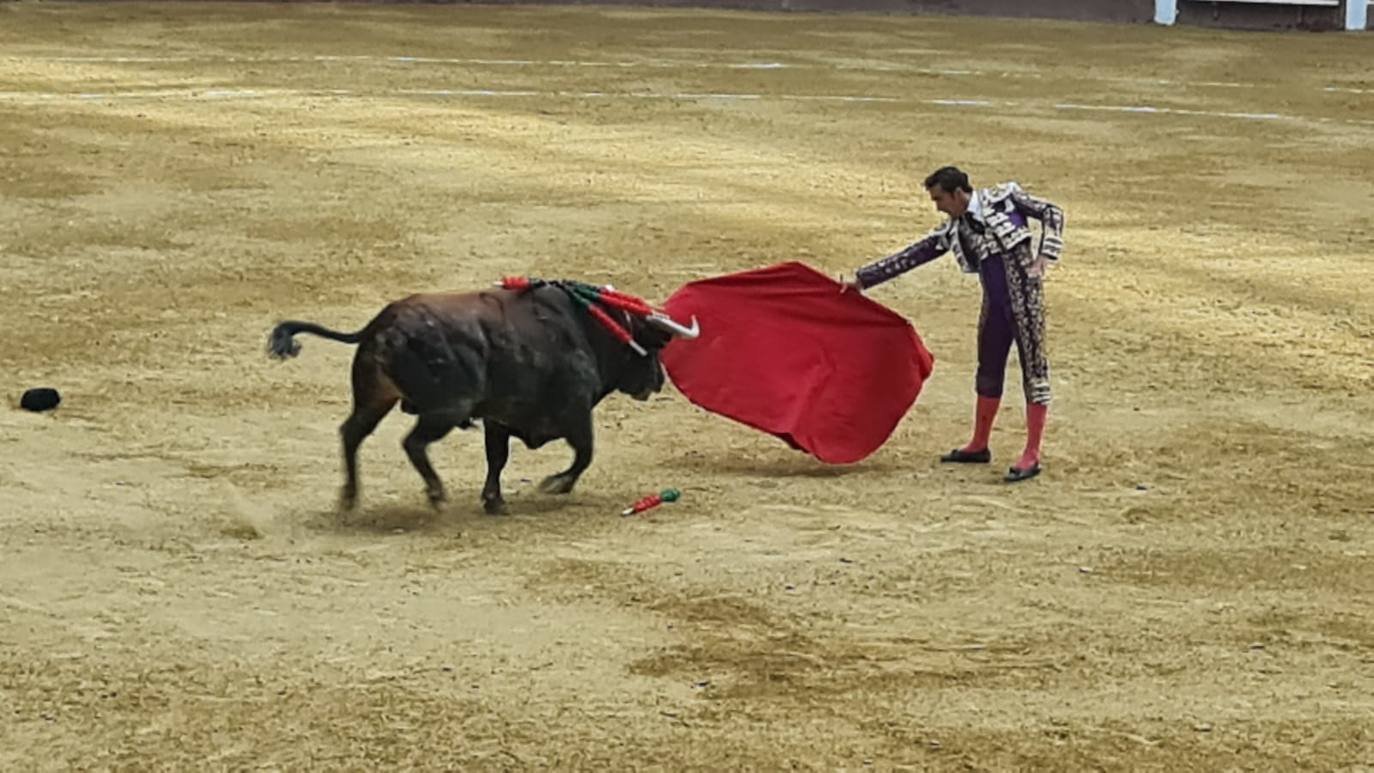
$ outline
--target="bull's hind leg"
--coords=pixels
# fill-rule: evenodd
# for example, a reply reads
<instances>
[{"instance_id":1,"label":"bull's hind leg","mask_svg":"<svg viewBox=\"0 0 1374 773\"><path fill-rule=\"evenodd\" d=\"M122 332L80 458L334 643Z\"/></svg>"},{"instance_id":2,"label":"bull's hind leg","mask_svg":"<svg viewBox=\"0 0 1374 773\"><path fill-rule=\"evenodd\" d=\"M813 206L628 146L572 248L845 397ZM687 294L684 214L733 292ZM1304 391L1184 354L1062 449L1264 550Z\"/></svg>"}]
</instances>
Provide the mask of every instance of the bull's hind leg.
<instances>
[{"instance_id":1,"label":"bull's hind leg","mask_svg":"<svg viewBox=\"0 0 1374 773\"><path fill-rule=\"evenodd\" d=\"M355 358L353 369L354 408L352 413L340 427L345 474L345 482L340 495L340 507L344 510L351 510L356 506L358 487L357 462L357 452L363 440L372 433L398 400L394 388L362 356Z\"/></svg>"},{"instance_id":2,"label":"bull's hind leg","mask_svg":"<svg viewBox=\"0 0 1374 773\"><path fill-rule=\"evenodd\" d=\"M356 506L358 487L357 462L357 452L363 440L374 431L377 426L395 404L396 398L392 398L360 404L355 404L354 411L342 425L340 429L342 441L345 470L345 482L340 495L340 507L345 510L351 510Z\"/></svg>"},{"instance_id":3,"label":"bull's hind leg","mask_svg":"<svg viewBox=\"0 0 1374 773\"><path fill-rule=\"evenodd\" d=\"M407 436L403 442L403 446L410 460L426 484L428 498L432 506L438 509L446 499L444 488L427 455L427 447L432 443L444 438L458 423L452 419L443 415L427 414L421 416L416 426Z\"/></svg>"},{"instance_id":4,"label":"bull's hind leg","mask_svg":"<svg viewBox=\"0 0 1374 773\"><path fill-rule=\"evenodd\" d=\"M565 471L547 478L539 484L541 492L553 494L566 494L572 491L580 477L591 464L593 457L593 428L591 415L589 411L585 416L577 419L565 432L565 439L575 452L573 464Z\"/></svg>"}]
</instances>

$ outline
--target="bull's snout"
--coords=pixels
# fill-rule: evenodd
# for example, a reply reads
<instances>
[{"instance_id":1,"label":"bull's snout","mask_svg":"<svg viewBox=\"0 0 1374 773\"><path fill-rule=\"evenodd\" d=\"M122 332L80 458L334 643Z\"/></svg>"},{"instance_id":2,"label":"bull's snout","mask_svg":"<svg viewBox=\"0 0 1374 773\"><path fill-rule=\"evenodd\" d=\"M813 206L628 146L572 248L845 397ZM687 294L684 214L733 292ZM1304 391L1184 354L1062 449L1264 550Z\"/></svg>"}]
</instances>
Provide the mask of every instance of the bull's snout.
<instances>
[{"instance_id":1,"label":"bull's snout","mask_svg":"<svg viewBox=\"0 0 1374 773\"><path fill-rule=\"evenodd\" d=\"M631 394L632 399L642 402L647 401L655 394L661 392L665 383L662 371L659 370L656 375L651 384Z\"/></svg>"}]
</instances>

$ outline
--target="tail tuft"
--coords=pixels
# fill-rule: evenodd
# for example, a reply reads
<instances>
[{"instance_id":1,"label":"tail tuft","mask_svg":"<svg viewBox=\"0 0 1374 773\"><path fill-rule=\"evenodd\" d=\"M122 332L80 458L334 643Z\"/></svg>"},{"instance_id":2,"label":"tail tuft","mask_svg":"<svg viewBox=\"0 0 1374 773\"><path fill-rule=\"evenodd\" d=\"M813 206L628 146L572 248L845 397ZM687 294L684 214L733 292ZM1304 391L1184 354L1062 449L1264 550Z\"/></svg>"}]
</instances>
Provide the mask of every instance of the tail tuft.
<instances>
[{"instance_id":1,"label":"tail tuft","mask_svg":"<svg viewBox=\"0 0 1374 773\"><path fill-rule=\"evenodd\" d=\"M285 359L297 356L302 348L293 338L297 333L307 333L347 344L359 344L363 331L352 333L345 333L329 329L310 322L288 320L280 323L273 329L270 335L267 350L270 355L278 359Z\"/></svg>"},{"instance_id":2,"label":"tail tuft","mask_svg":"<svg viewBox=\"0 0 1374 773\"><path fill-rule=\"evenodd\" d=\"M296 357L301 352L301 346L294 338L295 331L290 323L283 323L276 326L270 334L267 350L270 355L277 359L283 360Z\"/></svg>"}]
</instances>

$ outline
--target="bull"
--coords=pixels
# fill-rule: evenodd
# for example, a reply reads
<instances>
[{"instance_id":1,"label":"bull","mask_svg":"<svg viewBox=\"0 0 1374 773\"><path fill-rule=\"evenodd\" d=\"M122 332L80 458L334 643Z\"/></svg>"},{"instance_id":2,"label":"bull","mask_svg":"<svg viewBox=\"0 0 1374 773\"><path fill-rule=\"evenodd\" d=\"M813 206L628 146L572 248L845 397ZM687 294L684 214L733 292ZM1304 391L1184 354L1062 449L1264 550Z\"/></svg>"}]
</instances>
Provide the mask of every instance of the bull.
<instances>
[{"instance_id":1,"label":"bull","mask_svg":"<svg viewBox=\"0 0 1374 773\"><path fill-rule=\"evenodd\" d=\"M695 338L700 330L694 317L689 328L658 312L638 315L612 309L607 312L631 338L622 342L560 283L542 283L526 289L414 294L388 304L359 331L345 334L307 321L281 321L270 333L268 352L280 360L298 355L301 346L293 337L303 332L357 346L351 367L352 411L340 428L345 477L339 504L346 511L356 506L358 491L357 453L360 445L399 401L403 412L418 416L416 425L403 440L404 451L424 482L429 502L437 509L446 501L445 489L428 458L427 447L457 428L469 428L479 419L484 429L487 475L480 497L487 514L505 512L500 478L514 437L533 450L559 438L570 444L575 457L568 468L543 480L539 488L546 493L569 494L593 461L593 409L615 390L642 402L661 390L666 380L658 353L675 337Z\"/></svg>"}]
</instances>

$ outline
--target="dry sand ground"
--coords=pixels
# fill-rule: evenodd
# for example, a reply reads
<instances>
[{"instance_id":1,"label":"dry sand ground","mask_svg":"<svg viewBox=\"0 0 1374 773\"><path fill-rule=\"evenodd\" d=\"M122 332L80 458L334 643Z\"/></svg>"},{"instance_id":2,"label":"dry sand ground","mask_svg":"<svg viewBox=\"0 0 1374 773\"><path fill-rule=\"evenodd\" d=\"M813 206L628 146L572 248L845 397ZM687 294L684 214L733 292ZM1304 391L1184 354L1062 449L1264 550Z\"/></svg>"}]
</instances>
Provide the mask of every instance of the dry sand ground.
<instances>
[{"instance_id":1,"label":"dry sand ground","mask_svg":"<svg viewBox=\"0 0 1374 773\"><path fill-rule=\"evenodd\" d=\"M0 411L0 769L291 769L409 765L437 768L780 768L1349 770L1374 767L1374 399L1374 181L1374 36L1247 34L984 20L480 7L70 5L0 5L0 383L11 401L25 386L58 385L68 400L55 416ZM1048 288L1056 391L1043 478L1010 490L998 478L1021 444L1018 373L1013 367L991 469L940 469L934 457L967 435L978 286L947 258L872 294L913 319L939 360L921 400L885 449L854 468L825 468L759 434L696 410L671 390L647 405L615 397L599 410L600 457L571 498L544 497L523 484L567 463L562 446L513 455L510 518L480 516L481 437L457 432L434 451L455 503L436 516L397 444L410 419L394 414L363 449L363 509L339 518L336 426L347 412L347 346L307 339L301 359L273 364L261 351L269 325L286 315L354 328L390 299L417 289L472 287L511 272L606 281L659 300L688 279L798 258L835 273L904 245L937 221L915 182L934 165L962 162L984 183L1011 177L1066 207L1068 253ZM684 487L686 500L646 520L616 517L625 503L667 484ZM1064 105L1174 107L1155 114L1071 109ZM874 103L806 98L844 95L896 98Z\"/></svg>"}]
</instances>

